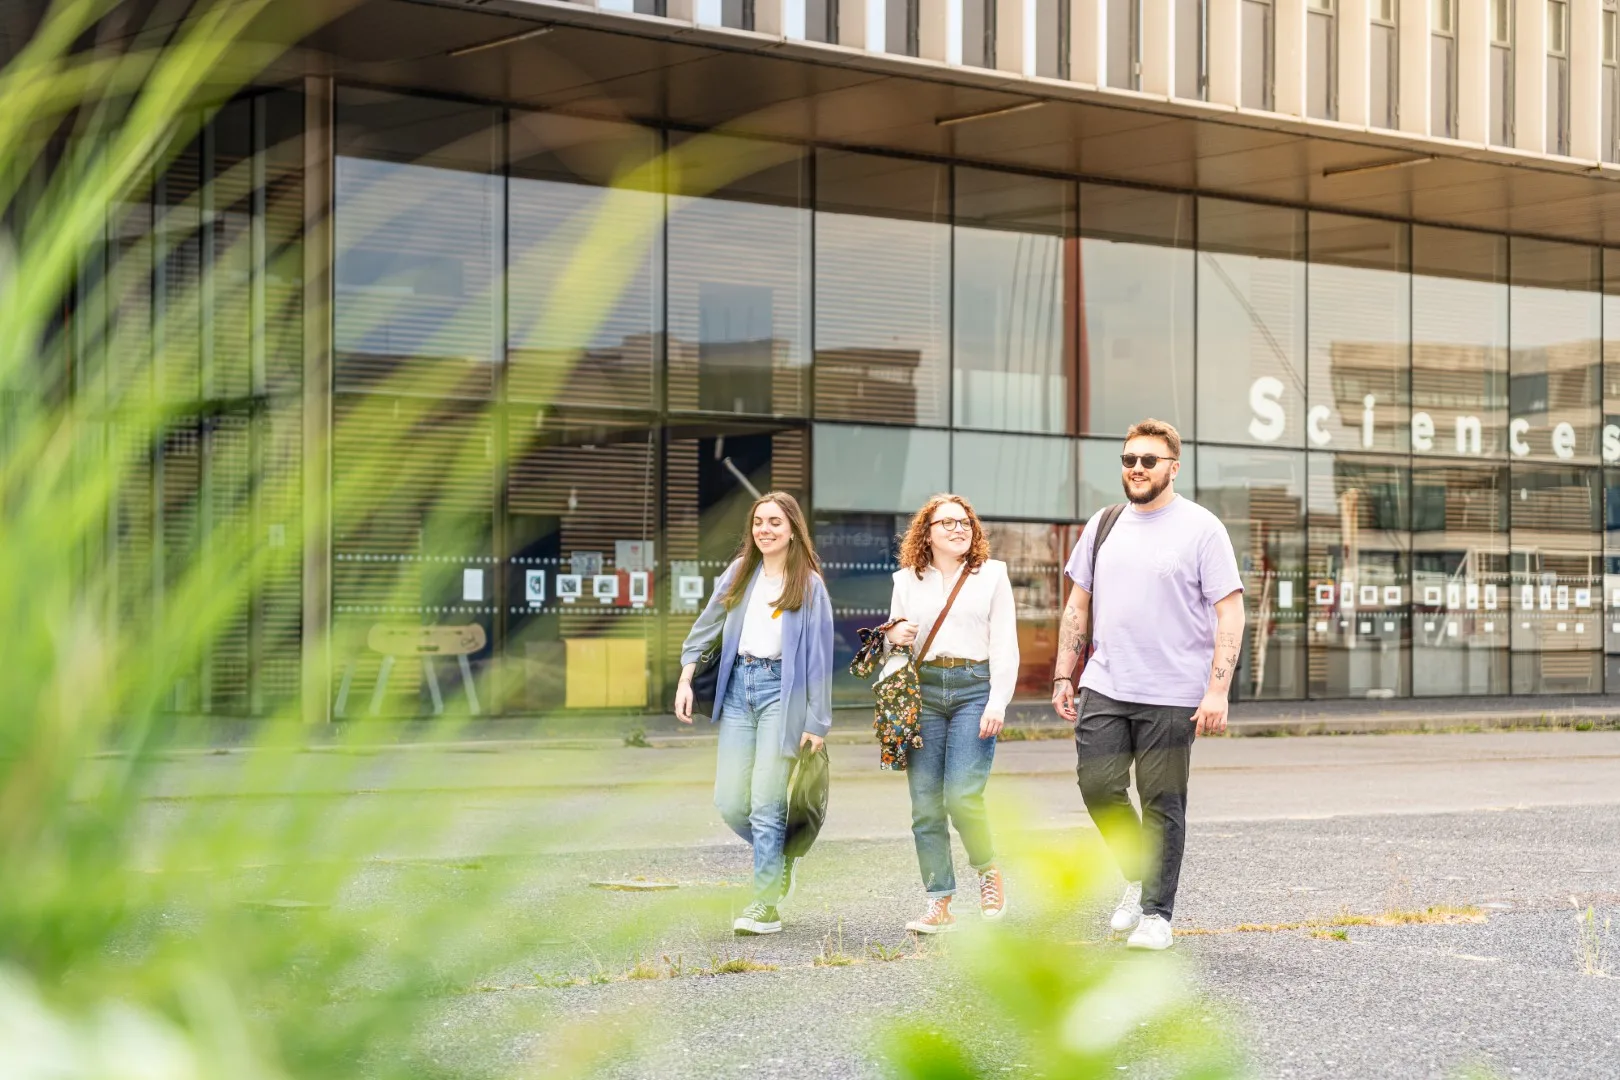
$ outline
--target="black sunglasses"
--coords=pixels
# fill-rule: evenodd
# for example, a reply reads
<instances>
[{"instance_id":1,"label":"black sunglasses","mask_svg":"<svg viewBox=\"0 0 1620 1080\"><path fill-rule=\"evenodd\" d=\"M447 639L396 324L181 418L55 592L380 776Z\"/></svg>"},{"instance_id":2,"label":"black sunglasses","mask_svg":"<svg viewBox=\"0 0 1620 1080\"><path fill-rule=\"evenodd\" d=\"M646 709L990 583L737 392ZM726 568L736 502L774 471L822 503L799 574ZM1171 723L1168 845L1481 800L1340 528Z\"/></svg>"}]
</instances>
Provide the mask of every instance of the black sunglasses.
<instances>
[{"instance_id":1,"label":"black sunglasses","mask_svg":"<svg viewBox=\"0 0 1620 1080\"><path fill-rule=\"evenodd\" d=\"M1161 460L1168 461L1176 461L1180 459L1172 457L1163 457L1153 454L1121 453L1122 465L1126 468L1135 468L1139 460L1144 470L1153 471Z\"/></svg>"}]
</instances>

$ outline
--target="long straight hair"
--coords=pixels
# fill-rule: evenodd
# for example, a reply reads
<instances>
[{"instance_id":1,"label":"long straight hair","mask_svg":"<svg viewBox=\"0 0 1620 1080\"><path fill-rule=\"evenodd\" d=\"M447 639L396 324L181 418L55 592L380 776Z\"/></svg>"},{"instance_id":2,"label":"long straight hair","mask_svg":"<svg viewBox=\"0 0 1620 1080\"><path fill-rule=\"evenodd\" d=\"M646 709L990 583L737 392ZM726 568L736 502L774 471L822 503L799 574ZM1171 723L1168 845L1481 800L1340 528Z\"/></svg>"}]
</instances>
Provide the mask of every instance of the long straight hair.
<instances>
[{"instance_id":1,"label":"long straight hair","mask_svg":"<svg viewBox=\"0 0 1620 1080\"><path fill-rule=\"evenodd\" d=\"M790 540L785 568L782 595L773 603L778 610L797 611L803 606L812 573L820 573L820 564L808 531L803 513L796 499L786 492L767 492L756 499L749 511L737 557L743 563L733 579L723 600L726 610L734 609L743 599L754 572L764 558L752 536L752 522L760 506L770 502L779 506L790 527Z\"/></svg>"}]
</instances>

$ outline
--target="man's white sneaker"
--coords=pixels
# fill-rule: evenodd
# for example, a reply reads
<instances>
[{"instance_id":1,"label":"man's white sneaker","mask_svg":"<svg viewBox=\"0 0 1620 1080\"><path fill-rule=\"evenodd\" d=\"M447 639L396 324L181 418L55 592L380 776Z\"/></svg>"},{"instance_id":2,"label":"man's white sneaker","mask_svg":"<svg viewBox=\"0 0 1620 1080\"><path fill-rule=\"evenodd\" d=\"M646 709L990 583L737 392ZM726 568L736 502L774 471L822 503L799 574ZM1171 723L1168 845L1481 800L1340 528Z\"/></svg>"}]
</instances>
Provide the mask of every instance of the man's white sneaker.
<instances>
[{"instance_id":1,"label":"man's white sneaker","mask_svg":"<svg viewBox=\"0 0 1620 1080\"><path fill-rule=\"evenodd\" d=\"M1136 929L1132 932L1127 940L1127 948L1134 949L1160 951L1170 948L1173 943L1173 933L1169 921L1156 914L1142 916Z\"/></svg>"},{"instance_id":2,"label":"man's white sneaker","mask_svg":"<svg viewBox=\"0 0 1620 1080\"><path fill-rule=\"evenodd\" d=\"M1142 909L1140 903L1142 887L1140 882L1129 882L1126 887L1125 892L1110 919L1110 929L1115 933L1126 933L1136 928L1142 917Z\"/></svg>"}]
</instances>

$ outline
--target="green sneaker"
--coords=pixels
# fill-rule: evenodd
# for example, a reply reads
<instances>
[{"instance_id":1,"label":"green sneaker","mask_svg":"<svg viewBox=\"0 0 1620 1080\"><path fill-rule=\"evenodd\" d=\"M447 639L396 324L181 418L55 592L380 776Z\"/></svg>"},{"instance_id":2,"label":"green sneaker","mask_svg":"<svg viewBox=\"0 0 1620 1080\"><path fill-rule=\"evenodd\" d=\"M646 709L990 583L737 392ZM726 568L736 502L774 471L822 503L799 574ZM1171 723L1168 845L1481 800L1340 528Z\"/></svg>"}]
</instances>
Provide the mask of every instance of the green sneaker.
<instances>
[{"instance_id":1,"label":"green sneaker","mask_svg":"<svg viewBox=\"0 0 1620 1080\"><path fill-rule=\"evenodd\" d=\"M760 901L755 901L746 907L733 924L734 933L739 936L764 935L782 932L782 925L777 909Z\"/></svg>"}]
</instances>

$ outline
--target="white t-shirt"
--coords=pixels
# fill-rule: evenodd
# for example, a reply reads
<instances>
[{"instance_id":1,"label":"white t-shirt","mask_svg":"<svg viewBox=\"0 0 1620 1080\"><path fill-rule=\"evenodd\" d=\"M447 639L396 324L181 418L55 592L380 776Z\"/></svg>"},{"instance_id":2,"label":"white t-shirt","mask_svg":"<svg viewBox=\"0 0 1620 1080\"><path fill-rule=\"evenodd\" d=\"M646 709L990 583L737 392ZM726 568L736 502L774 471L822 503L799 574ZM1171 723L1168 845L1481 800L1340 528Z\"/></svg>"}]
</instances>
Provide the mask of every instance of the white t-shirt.
<instances>
[{"instance_id":1,"label":"white t-shirt","mask_svg":"<svg viewBox=\"0 0 1620 1080\"><path fill-rule=\"evenodd\" d=\"M784 583L783 576L771 577L761 573L746 603L739 643L739 653L761 658L778 659L782 656L782 622L774 601L781 599Z\"/></svg>"}]
</instances>

